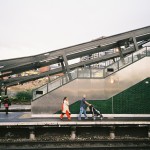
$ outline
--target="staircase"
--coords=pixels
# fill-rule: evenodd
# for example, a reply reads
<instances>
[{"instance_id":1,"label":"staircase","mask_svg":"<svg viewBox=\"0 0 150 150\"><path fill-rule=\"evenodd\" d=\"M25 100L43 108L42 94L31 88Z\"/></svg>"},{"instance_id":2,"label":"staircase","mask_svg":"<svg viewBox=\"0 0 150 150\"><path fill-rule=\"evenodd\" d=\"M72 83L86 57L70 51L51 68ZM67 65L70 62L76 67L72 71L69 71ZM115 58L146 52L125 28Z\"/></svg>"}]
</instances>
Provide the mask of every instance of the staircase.
<instances>
[{"instance_id":1,"label":"staircase","mask_svg":"<svg viewBox=\"0 0 150 150\"><path fill-rule=\"evenodd\" d=\"M150 56L150 47L145 47L131 54L124 58L124 60L120 60L111 65L106 67L107 68L102 69L82 68L84 69L78 68L71 72L72 78L70 82L68 76L68 75L59 78L54 81L43 86L37 89L33 93L35 97L32 102L32 106L31 110L32 112L32 116L45 117L50 114L56 113L60 108L62 101L63 97L67 96L69 99L70 105L76 102L81 99L83 94L87 94L87 100L106 100L113 97L117 94L123 91L145 79L150 77L150 70L149 63L150 65L150 60L148 56ZM36 94L36 91L42 91L42 94Z\"/></svg>"},{"instance_id":2,"label":"staircase","mask_svg":"<svg viewBox=\"0 0 150 150\"><path fill-rule=\"evenodd\" d=\"M150 56L150 47L144 47L138 51L135 52L131 54L124 58L124 60L120 60L110 65L103 69L99 69L85 68L78 68L70 72L71 76L72 76L72 80L69 80L69 78L67 74L63 75L65 76L60 77L53 81L42 86L38 88L33 91L33 101L44 95L57 89L71 82L76 79L103 79L107 77L112 75L118 71L130 65L143 58L147 56ZM112 77L111 82L114 82Z\"/></svg>"}]
</instances>

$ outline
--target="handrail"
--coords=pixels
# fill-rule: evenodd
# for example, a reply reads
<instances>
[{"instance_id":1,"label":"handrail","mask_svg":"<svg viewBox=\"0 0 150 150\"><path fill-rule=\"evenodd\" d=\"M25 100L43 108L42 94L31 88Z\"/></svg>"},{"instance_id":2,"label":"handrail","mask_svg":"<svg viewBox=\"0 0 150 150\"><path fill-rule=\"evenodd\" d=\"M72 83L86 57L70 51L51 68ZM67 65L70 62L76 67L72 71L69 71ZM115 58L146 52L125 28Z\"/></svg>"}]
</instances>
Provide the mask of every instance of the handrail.
<instances>
[{"instance_id":1,"label":"handrail","mask_svg":"<svg viewBox=\"0 0 150 150\"><path fill-rule=\"evenodd\" d=\"M145 57L146 56L150 56L150 46L146 46L141 49L127 56L123 59L121 59L110 65L102 69L99 69L83 68L84 69L78 68L70 72L71 76L72 76L72 80L69 80L68 74L65 74L65 75L58 78L49 83L46 84L38 88L33 91L33 100L40 97L45 94L54 90L68 83L77 78L105 78L129 65ZM36 94L37 91L42 91L42 94ZM95 72L93 73L94 70L96 70L96 74ZM88 69L88 73L86 72Z\"/></svg>"},{"instance_id":2,"label":"handrail","mask_svg":"<svg viewBox=\"0 0 150 150\"><path fill-rule=\"evenodd\" d=\"M106 69L111 68L115 69L111 66L115 66L115 65L117 66L116 70L109 73L105 74L105 78L106 77L117 71L118 71L131 64L145 57L146 56L150 56L150 46L146 46L141 49L137 51L136 51L133 53L125 57L124 60L121 60L121 59L110 65L105 68L103 69L105 69L105 73L107 72Z\"/></svg>"}]
</instances>

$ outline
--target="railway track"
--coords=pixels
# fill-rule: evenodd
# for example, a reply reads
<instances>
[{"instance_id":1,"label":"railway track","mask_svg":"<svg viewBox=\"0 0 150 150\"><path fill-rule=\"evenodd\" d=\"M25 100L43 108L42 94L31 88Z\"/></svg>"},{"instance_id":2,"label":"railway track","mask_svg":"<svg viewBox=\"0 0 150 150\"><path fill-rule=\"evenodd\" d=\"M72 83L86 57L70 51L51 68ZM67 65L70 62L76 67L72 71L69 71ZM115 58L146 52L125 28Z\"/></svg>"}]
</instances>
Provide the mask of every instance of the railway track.
<instances>
[{"instance_id":1,"label":"railway track","mask_svg":"<svg viewBox=\"0 0 150 150\"><path fill-rule=\"evenodd\" d=\"M150 148L150 140L148 139L146 140L105 140L87 141L52 141L32 141L14 142L0 142L0 150L30 150L28 149L35 150L50 150L54 149L54 150L58 149L67 150L75 150L79 149L88 150L100 150L98 149L105 150L113 150L120 149L122 150L126 149L131 150L135 149L138 150L149 150Z\"/></svg>"}]
</instances>

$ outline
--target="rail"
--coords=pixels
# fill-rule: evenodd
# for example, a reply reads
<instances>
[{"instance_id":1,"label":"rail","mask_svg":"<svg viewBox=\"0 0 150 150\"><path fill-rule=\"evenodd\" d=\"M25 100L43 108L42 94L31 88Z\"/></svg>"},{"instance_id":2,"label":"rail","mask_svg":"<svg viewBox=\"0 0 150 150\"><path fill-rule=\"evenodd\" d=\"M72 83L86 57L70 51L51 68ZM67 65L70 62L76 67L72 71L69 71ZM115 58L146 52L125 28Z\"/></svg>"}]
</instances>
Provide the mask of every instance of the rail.
<instances>
[{"instance_id":1,"label":"rail","mask_svg":"<svg viewBox=\"0 0 150 150\"><path fill-rule=\"evenodd\" d=\"M134 139L128 140L121 139L119 140L94 140L78 141L80 140L74 141L36 141L29 141L11 142L0 142L0 148L4 150L6 149L13 150L18 150L18 149L22 150L29 149L35 150L39 149L42 150L49 149L47 150L54 149L69 149L73 150L82 149L90 150L107 149L123 149L121 150L128 149L134 149L138 150L145 149L149 150L150 146L149 140L132 140Z\"/></svg>"}]
</instances>

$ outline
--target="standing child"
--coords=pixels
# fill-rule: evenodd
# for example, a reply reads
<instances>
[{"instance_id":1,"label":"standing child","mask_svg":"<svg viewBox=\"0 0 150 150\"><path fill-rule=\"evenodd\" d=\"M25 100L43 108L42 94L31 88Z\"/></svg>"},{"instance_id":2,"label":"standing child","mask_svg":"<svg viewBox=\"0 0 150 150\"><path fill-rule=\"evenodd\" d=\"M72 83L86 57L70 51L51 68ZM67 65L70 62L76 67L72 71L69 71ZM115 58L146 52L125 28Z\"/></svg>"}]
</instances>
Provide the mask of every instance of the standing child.
<instances>
[{"instance_id":1,"label":"standing child","mask_svg":"<svg viewBox=\"0 0 150 150\"><path fill-rule=\"evenodd\" d=\"M67 97L64 97L62 105L62 112L60 116L61 121L62 120L65 113L67 116L69 121L70 120L71 120L69 106L69 102Z\"/></svg>"}]
</instances>

